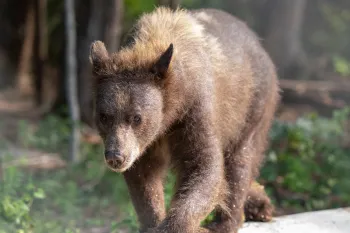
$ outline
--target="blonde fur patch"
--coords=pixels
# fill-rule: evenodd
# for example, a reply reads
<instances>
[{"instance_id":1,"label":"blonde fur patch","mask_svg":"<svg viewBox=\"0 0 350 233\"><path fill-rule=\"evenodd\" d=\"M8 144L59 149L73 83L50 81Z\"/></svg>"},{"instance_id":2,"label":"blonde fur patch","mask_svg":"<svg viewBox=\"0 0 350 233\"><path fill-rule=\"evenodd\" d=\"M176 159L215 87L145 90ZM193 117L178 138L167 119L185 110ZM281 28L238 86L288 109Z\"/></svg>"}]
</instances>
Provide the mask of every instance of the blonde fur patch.
<instances>
[{"instance_id":1,"label":"blonde fur patch","mask_svg":"<svg viewBox=\"0 0 350 233\"><path fill-rule=\"evenodd\" d=\"M187 10L178 8L176 11L165 7L160 7L151 13L147 13L142 16L141 17L136 24L137 33L134 38L134 45L130 47L124 47L119 52L112 55L113 68L118 70L139 68L151 66L157 58L173 43L174 47L173 59L181 58L182 61L192 57L193 50L200 46L211 50L212 58L215 59L222 57L222 51L215 38L204 33L204 27L199 23L197 19L190 14ZM183 62L191 62L188 66L193 68L202 66L191 59Z\"/></svg>"}]
</instances>

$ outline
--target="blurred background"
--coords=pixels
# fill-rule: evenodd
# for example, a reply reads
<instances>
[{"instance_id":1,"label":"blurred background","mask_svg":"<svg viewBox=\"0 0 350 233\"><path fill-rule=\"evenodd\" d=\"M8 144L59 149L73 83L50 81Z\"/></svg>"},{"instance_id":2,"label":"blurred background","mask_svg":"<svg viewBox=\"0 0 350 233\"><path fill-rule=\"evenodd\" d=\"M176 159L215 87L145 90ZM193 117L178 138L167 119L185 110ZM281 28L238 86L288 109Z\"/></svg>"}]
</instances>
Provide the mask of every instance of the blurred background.
<instances>
[{"instance_id":1,"label":"blurred background","mask_svg":"<svg viewBox=\"0 0 350 233\"><path fill-rule=\"evenodd\" d=\"M101 141L93 125L91 94L91 78L88 55L90 43L97 39L104 41L110 53L117 51L125 35L140 14L152 11L156 5L167 5L175 9L178 5L192 9L207 7L223 9L244 20L258 35L277 66L282 90L282 101L270 134L271 142L259 180L265 187L276 206L276 216L307 211L350 206L350 128L349 124L350 82L350 0L158 0L74 0L0 0L0 232L71 233L136 232L137 220L121 175L110 172L104 166ZM167 204L171 197L174 178L170 173L165 189Z\"/></svg>"}]
</instances>

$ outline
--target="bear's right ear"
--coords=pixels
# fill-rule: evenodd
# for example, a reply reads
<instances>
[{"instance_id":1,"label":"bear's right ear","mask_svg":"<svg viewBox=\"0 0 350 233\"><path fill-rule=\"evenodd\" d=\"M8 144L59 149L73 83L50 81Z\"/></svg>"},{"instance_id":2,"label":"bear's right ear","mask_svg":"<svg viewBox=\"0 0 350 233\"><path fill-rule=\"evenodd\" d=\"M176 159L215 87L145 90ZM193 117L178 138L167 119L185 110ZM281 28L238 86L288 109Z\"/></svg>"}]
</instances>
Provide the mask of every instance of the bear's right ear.
<instances>
[{"instance_id":1,"label":"bear's right ear","mask_svg":"<svg viewBox=\"0 0 350 233\"><path fill-rule=\"evenodd\" d=\"M164 53L163 51L163 53L156 62L151 69L151 72L161 78L165 77L166 74L169 68L170 63L172 59L174 47L172 43L171 43Z\"/></svg>"},{"instance_id":2,"label":"bear's right ear","mask_svg":"<svg viewBox=\"0 0 350 233\"><path fill-rule=\"evenodd\" d=\"M103 42L99 41L95 41L91 44L90 51L90 63L91 63L93 67L93 71L95 72L99 71L102 67L103 62L105 62L109 57L109 55L105 46Z\"/></svg>"}]
</instances>

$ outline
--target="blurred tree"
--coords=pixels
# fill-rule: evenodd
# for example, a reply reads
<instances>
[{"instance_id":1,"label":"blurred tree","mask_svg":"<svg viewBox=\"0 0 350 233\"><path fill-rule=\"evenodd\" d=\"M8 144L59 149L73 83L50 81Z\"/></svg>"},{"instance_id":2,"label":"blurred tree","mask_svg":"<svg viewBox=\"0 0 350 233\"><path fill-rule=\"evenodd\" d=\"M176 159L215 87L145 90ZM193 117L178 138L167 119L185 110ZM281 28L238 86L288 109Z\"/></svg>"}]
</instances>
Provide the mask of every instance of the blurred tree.
<instances>
[{"instance_id":1,"label":"blurred tree","mask_svg":"<svg viewBox=\"0 0 350 233\"><path fill-rule=\"evenodd\" d=\"M27 6L27 12L25 24L24 29L24 37L20 55L17 73L16 86L18 91L20 95L24 96L28 96L33 95L33 83L30 75L31 69L33 52L34 38L35 27L34 14L34 1L30 0Z\"/></svg>"},{"instance_id":2,"label":"blurred tree","mask_svg":"<svg viewBox=\"0 0 350 233\"><path fill-rule=\"evenodd\" d=\"M181 1L182 0L158 0L158 5L162 5L171 7L172 9L176 9L179 5L180 7Z\"/></svg>"},{"instance_id":3,"label":"blurred tree","mask_svg":"<svg viewBox=\"0 0 350 233\"><path fill-rule=\"evenodd\" d=\"M274 4L274 2L270 0L261 0L257 1L251 0L223 0L223 9L228 12L236 16L247 23L251 27L261 36L263 36L263 33L267 24L267 19L270 14L271 4Z\"/></svg>"},{"instance_id":4,"label":"blurred tree","mask_svg":"<svg viewBox=\"0 0 350 233\"><path fill-rule=\"evenodd\" d=\"M106 9L107 12L106 17L105 24L106 22L105 28L106 26L105 33L105 42L108 49L108 51L112 53L117 51L120 45L121 36L122 32L122 26L124 11L124 4L123 0L110 0L109 8Z\"/></svg>"},{"instance_id":5,"label":"blurred tree","mask_svg":"<svg viewBox=\"0 0 350 233\"><path fill-rule=\"evenodd\" d=\"M76 45L76 28L75 21L74 0L65 0L65 17L66 39L67 43L66 50L66 71L67 96L72 127L71 137L70 144L70 156L71 162L78 162L79 160L80 133L79 124L80 117L79 114L79 108L77 90L78 92L77 83L77 68Z\"/></svg>"},{"instance_id":6,"label":"blurred tree","mask_svg":"<svg viewBox=\"0 0 350 233\"><path fill-rule=\"evenodd\" d=\"M35 0L35 38L34 43L35 69L35 97L36 103L39 107L42 102L42 91L44 74L48 58L48 49L47 26L47 22L46 18L47 14L47 4L46 0Z\"/></svg>"},{"instance_id":7,"label":"blurred tree","mask_svg":"<svg viewBox=\"0 0 350 233\"><path fill-rule=\"evenodd\" d=\"M90 125L93 125L92 92L92 87L93 81L91 75L91 69L89 59L89 47L94 40L100 40L105 42L108 51L113 52L119 48L122 27L123 11L124 13L123 0L108 0L102 1L96 0L92 0L90 8L90 17L88 20L88 27L86 35L82 42L78 56L80 69L79 76L79 101L81 109L81 116L82 120Z\"/></svg>"},{"instance_id":8,"label":"blurred tree","mask_svg":"<svg viewBox=\"0 0 350 233\"><path fill-rule=\"evenodd\" d=\"M2 0L0 3L0 29L1 33L0 40L0 88L6 88L14 84L15 79L14 76L16 72L16 64L18 60L20 49L21 39L21 35L20 31L22 23L26 17L27 1L22 0L14 1L8 1Z\"/></svg>"},{"instance_id":9,"label":"blurred tree","mask_svg":"<svg viewBox=\"0 0 350 233\"><path fill-rule=\"evenodd\" d=\"M292 1L288 0L268 0L272 2L270 12L271 12L270 17L267 22L265 45L271 56L277 66L280 73L280 77L296 79L296 73L293 71L305 69L307 64L306 59L306 55L304 52L302 45L302 29L304 17L304 13L306 8L306 0L296 0Z\"/></svg>"}]
</instances>

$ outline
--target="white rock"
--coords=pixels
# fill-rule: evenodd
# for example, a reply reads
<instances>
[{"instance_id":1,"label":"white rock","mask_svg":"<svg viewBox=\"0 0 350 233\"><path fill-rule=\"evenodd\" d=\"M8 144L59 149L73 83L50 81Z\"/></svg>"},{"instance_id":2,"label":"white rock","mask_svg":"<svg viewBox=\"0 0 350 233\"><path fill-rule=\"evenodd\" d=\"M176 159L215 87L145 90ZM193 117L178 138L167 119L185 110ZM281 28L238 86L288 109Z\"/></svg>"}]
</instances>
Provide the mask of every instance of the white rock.
<instances>
[{"instance_id":1,"label":"white rock","mask_svg":"<svg viewBox=\"0 0 350 233\"><path fill-rule=\"evenodd\" d=\"M239 231L239 233L350 233L350 208L342 208L338 209L324 210L322 211L308 212L297 214L278 217L274 218L271 222L267 223L263 223L251 222L245 223Z\"/></svg>"}]
</instances>

